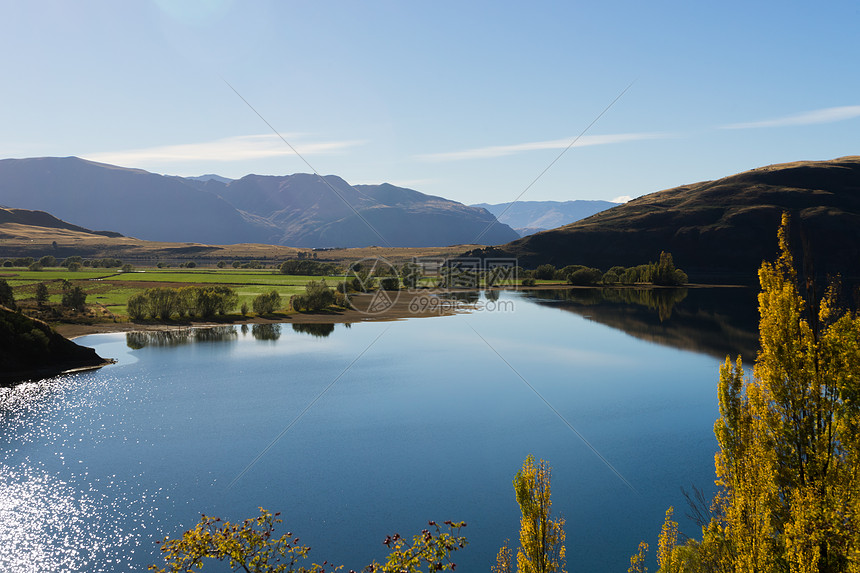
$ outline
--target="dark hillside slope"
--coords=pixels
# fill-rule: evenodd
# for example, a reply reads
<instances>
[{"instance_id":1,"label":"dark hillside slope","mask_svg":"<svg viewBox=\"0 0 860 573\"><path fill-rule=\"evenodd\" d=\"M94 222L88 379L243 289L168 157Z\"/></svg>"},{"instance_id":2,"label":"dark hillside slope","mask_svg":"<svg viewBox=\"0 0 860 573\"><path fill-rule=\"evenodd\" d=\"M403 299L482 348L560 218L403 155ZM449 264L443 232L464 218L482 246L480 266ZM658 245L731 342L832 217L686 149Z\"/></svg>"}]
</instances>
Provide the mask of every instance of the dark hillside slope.
<instances>
[{"instance_id":1,"label":"dark hillside slope","mask_svg":"<svg viewBox=\"0 0 860 573\"><path fill-rule=\"evenodd\" d=\"M100 366L108 363L91 348L81 346L56 333L45 323L39 320L30 318L0 305L0 386L23 380L43 378L59 374L65 370Z\"/></svg>"},{"instance_id":2,"label":"dark hillside slope","mask_svg":"<svg viewBox=\"0 0 860 573\"><path fill-rule=\"evenodd\" d=\"M737 280L752 282L762 261L773 259L777 253L776 234L782 211L792 215L792 238L798 262L804 259L800 245L806 242L816 274L838 273L854 278L860 274L860 157L845 157L829 161L805 161L767 166L717 180L692 184L650 194L564 227L536 234L499 247L474 251L469 255L517 257L526 268L547 262L558 266L581 264L603 268L619 265L629 266L655 260L662 249L671 252L677 265L696 280Z\"/></svg>"}]
</instances>

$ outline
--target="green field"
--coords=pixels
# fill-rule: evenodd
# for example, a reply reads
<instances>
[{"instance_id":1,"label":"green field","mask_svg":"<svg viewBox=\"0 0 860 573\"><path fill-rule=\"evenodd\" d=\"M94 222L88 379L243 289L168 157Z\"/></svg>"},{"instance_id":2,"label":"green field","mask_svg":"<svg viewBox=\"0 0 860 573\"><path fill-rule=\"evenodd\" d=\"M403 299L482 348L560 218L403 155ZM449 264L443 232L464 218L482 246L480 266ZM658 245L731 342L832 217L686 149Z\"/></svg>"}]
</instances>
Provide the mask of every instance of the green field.
<instances>
[{"instance_id":1,"label":"green field","mask_svg":"<svg viewBox=\"0 0 860 573\"><path fill-rule=\"evenodd\" d=\"M232 287L239 296L239 308L245 302L250 307L254 298L258 295L275 290L287 301L292 295L304 292L305 285L310 281L325 278L333 287L342 277L299 276L276 273L271 270L247 269L164 269L152 267L139 269L129 272L122 272L112 269L69 271L63 268L52 268L39 271L32 271L22 268L2 268L0 275L13 289L16 300L21 301L35 298L36 284L45 283L48 288L50 304L59 304L62 296L62 279L69 280L74 286L81 286L87 294L87 304L104 306L110 313L122 318L127 316L126 303L131 296L156 286L179 287L193 285L201 286L218 284Z\"/></svg>"}]
</instances>

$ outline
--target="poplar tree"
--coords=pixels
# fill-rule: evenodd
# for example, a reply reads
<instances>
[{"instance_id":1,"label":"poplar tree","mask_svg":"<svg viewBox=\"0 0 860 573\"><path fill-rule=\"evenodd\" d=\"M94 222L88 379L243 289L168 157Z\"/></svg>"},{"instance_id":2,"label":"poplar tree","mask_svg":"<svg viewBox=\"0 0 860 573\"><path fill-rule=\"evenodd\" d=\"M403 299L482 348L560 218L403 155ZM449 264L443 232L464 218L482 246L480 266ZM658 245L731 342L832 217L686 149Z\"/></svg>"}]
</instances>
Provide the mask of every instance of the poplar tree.
<instances>
[{"instance_id":1,"label":"poplar tree","mask_svg":"<svg viewBox=\"0 0 860 573\"><path fill-rule=\"evenodd\" d=\"M778 235L780 253L776 261L763 263L759 272L760 350L750 377L739 357L733 365L728 358L720 370L718 392L720 416L714 428L719 448L714 460L719 491L710 509L714 517L703 527L702 543L690 541L666 554L661 544L661 571L682 571L835 573L860 571L860 317L837 306L837 284L831 284L819 301L815 296L810 276L807 280L807 299L802 295L788 239L789 216L784 215ZM696 563L688 569L682 563Z\"/></svg>"},{"instance_id":2,"label":"poplar tree","mask_svg":"<svg viewBox=\"0 0 860 573\"><path fill-rule=\"evenodd\" d=\"M520 525L519 542L516 559L518 573L544 573L565 572L564 519L551 517L551 467L542 459L536 466L534 457L529 455L513 481L517 502L520 507L522 516ZM497 556L496 571L508 571L511 567L510 552L505 544Z\"/></svg>"}]
</instances>

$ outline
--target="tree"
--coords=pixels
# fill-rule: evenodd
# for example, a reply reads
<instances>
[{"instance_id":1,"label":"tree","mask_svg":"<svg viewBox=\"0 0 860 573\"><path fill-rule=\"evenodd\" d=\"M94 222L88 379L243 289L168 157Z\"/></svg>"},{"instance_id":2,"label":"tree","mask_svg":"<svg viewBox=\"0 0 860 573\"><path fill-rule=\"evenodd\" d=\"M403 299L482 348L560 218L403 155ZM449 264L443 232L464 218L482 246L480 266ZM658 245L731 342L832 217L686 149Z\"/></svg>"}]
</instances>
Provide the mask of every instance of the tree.
<instances>
[{"instance_id":1,"label":"tree","mask_svg":"<svg viewBox=\"0 0 860 573\"><path fill-rule=\"evenodd\" d=\"M715 461L719 491L712 505L715 515L703 528L702 543L691 541L673 549L671 563L699 563L699 570L764 572L773 570L826 573L860 570L860 392L860 317L837 306L837 285L832 283L819 301L809 274L806 299L802 296L788 241L788 215L784 215L778 235L780 254L775 263L763 262L759 272L760 351L750 378L739 356L734 366L729 359L720 370L719 399L720 416L714 427L719 447Z\"/></svg>"},{"instance_id":2,"label":"tree","mask_svg":"<svg viewBox=\"0 0 860 573\"><path fill-rule=\"evenodd\" d=\"M40 306L46 303L49 299L49 292L47 286L43 283L37 283L35 291L35 297L37 302Z\"/></svg>"},{"instance_id":3,"label":"tree","mask_svg":"<svg viewBox=\"0 0 860 573\"><path fill-rule=\"evenodd\" d=\"M17 310L17 306L15 302L13 291L5 279L0 279L0 305L5 306L13 310Z\"/></svg>"},{"instance_id":4,"label":"tree","mask_svg":"<svg viewBox=\"0 0 860 573\"><path fill-rule=\"evenodd\" d=\"M87 296L81 286L73 286L65 280L64 285L64 290L61 302L62 306L70 309L79 311L84 309Z\"/></svg>"},{"instance_id":5,"label":"tree","mask_svg":"<svg viewBox=\"0 0 860 573\"><path fill-rule=\"evenodd\" d=\"M566 277L569 284L573 285L588 286L597 284L603 276L603 272L596 268L581 267L582 268L575 270Z\"/></svg>"},{"instance_id":6,"label":"tree","mask_svg":"<svg viewBox=\"0 0 860 573\"><path fill-rule=\"evenodd\" d=\"M278 292L273 289L271 292L258 295L253 299L252 308L257 315L269 314L280 308L282 303L281 298Z\"/></svg>"},{"instance_id":7,"label":"tree","mask_svg":"<svg viewBox=\"0 0 860 573\"><path fill-rule=\"evenodd\" d=\"M549 264L544 264L537 267L534 272L534 278L540 280L551 280L554 278L556 269L553 265Z\"/></svg>"},{"instance_id":8,"label":"tree","mask_svg":"<svg viewBox=\"0 0 860 573\"><path fill-rule=\"evenodd\" d=\"M647 573L648 570L645 564L646 554L649 547L647 543L643 541L639 545L637 553L632 556L630 560L630 566L628 569L628 573Z\"/></svg>"},{"instance_id":9,"label":"tree","mask_svg":"<svg viewBox=\"0 0 860 573\"><path fill-rule=\"evenodd\" d=\"M652 284L660 286L677 286L685 284L688 279L687 275L679 269L676 270L671 253L661 252L658 262L648 264L648 279Z\"/></svg>"},{"instance_id":10,"label":"tree","mask_svg":"<svg viewBox=\"0 0 860 573\"><path fill-rule=\"evenodd\" d=\"M324 278L320 281L310 281L305 285L306 292L302 295L294 295L291 299L291 305L296 310L318 311L327 308L335 302L335 297L334 293L328 286Z\"/></svg>"},{"instance_id":11,"label":"tree","mask_svg":"<svg viewBox=\"0 0 860 573\"><path fill-rule=\"evenodd\" d=\"M226 561L233 570L241 569L248 573L325 573L341 570L343 566L335 566L329 563L305 565L311 547L302 545L299 538L288 532L278 537L274 536L276 526L282 523L278 513L272 514L260 507L260 516L237 523L224 522L219 518L203 515L200 522L177 539L164 538L160 548L167 565L164 569L152 564L149 569L158 573L176 573L202 569L207 560ZM445 521L446 531L434 521L430 521L428 527L414 537L411 544L398 534L388 536L383 542L390 552L384 564L374 562L363 569L367 573L418 573L456 569L456 564L450 560L452 553L466 546L467 540L458 533L467 524Z\"/></svg>"},{"instance_id":12,"label":"tree","mask_svg":"<svg viewBox=\"0 0 860 573\"><path fill-rule=\"evenodd\" d=\"M535 466L534 456L529 455L516 475L513 481L517 501L522 515L520 523L519 542L516 558L518 573L549 573L565 571L564 518L552 519L551 514L551 468L543 459ZM505 544L497 556L497 567L504 569L506 561L510 561L510 557L505 556L509 551Z\"/></svg>"},{"instance_id":13,"label":"tree","mask_svg":"<svg viewBox=\"0 0 860 573\"><path fill-rule=\"evenodd\" d=\"M38 262L44 267L57 267L57 262L56 258L52 255L46 255L41 257Z\"/></svg>"},{"instance_id":14,"label":"tree","mask_svg":"<svg viewBox=\"0 0 860 573\"><path fill-rule=\"evenodd\" d=\"M420 266L413 262L407 262L401 267L400 276L405 287L409 289L416 289L422 276L422 271Z\"/></svg>"},{"instance_id":15,"label":"tree","mask_svg":"<svg viewBox=\"0 0 860 573\"><path fill-rule=\"evenodd\" d=\"M126 305L128 315L131 320L140 320L146 317L148 310L148 303L147 296L141 292L130 296Z\"/></svg>"}]
</instances>

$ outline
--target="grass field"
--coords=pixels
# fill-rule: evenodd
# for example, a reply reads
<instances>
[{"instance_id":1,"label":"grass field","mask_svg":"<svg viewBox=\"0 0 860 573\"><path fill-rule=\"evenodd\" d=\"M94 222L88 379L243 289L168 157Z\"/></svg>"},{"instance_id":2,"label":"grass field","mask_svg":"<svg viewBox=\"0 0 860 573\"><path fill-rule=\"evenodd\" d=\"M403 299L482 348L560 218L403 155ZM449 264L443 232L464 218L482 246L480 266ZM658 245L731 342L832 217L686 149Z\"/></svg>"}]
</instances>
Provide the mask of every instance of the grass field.
<instances>
[{"instance_id":1,"label":"grass field","mask_svg":"<svg viewBox=\"0 0 860 573\"><path fill-rule=\"evenodd\" d=\"M120 272L114 269L84 270L74 272L61 268L51 268L35 272L24 268L0 268L0 276L12 287L16 300L34 299L37 283L45 283L48 288L50 304L59 304L62 296L62 280L68 280L75 286L80 286L87 294L87 303L101 305L111 313L125 319L127 314L126 303L131 296L156 286L177 287L194 285L201 286L218 284L232 287L239 296L239 307L245 302L250 307L255 296L275 290L285 299L303 292L308 281L325 278L333 287L342 277L297 276L280 274L270 270L208 269L161 269L153 267L127 272Z\"/></svg>"},{"instance_id":2,"label":"grass field","mask_svg":"<svg viewBox=\"0 0 860 573\"><path fill-rule=\"evenodd\" d=\"M60 267L32 271L26 268L4 267L0 269L0 279L6 280L12 288L16 300L35 306L36 287L40 283L47 285L50 304L58 305L62 298L64 280L82 288L87 295L87 304L99 308L101 316L114 317L118 320L127 320L127 301L134 295L154 287L172 287L222 285L232 288L238 295L237 312L244 302L251 308L253 300L256 296L276 290L285 302L293 295L303 293L307 282L324 278L331 287L343 280L343 276L303 276L282 274L273 269L195 268L169 268L145 267L126 272L115 269L84 269L73 271ZM420 282L423 287L433 287L436 279L425 277ZM538 281L543 284L554 281Z\"/></svg>"}]
</instances>

